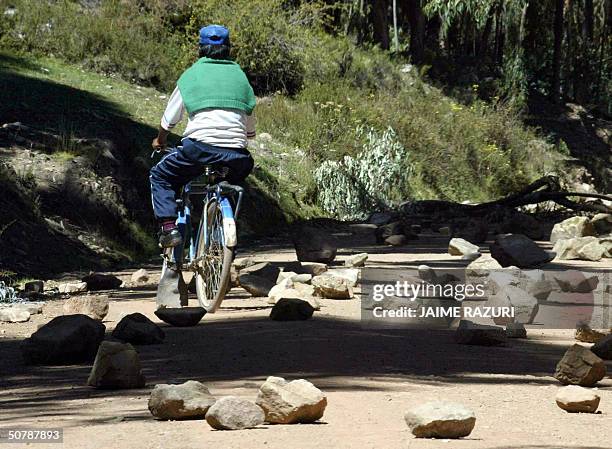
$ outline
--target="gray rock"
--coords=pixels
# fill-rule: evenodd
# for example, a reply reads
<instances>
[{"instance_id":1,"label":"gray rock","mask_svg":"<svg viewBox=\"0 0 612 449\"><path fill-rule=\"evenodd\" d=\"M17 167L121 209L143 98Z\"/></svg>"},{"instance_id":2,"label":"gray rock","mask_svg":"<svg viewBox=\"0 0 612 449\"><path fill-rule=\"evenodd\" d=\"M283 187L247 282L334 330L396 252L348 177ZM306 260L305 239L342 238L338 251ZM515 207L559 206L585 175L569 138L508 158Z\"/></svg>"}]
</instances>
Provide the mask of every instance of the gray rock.
<instances>
[{"instance_id":1,"label":"gray rock","mask_svg":"<svg viewBox=\"0 0 612 449\"><path fill-rule=\"evenodd\" d=\"M87 291L87 282L75 282L73 283L63 283L58 285L58 290L60 294L71 294L82 293Z\"/></svg>"},{"instance_id":2,"label":"gray rock","mask_svg":"<svg viewBox=\"0 0 612 449\"><path fill-rule=\"evenodd\" d=\"M472 254L479 253L479 247L462 238L452 238L449 243L448 250L450 255L458 256L462 256L468 254Z\"/></svg>"},{"instance_id":3,"label":"gray rock","mask_svg":"<svg viewBox=\"0 0 612 449\"><path fill-rule=\"evenodd\" d=\"M298 261L303 262L315 262L328 264L334 260L337 252L337 247L334 239L323 230L309 227L302 227L294 233L293 241Z\"/></svg>"},{"instance_id":4,"label":"gray rock","mask_svg":"<svg viewBox=\"0 0 612 449\"><path fill-rule=\"evenodd\" d=\"M596 235L604 235L612 233L612 214L600 213L594 216L590 221Z\"/></svg>"},{"instance_id":5,"label":"gray rock","mask_svg":"<svg viewBox=\"0 0 612 449\"><path fill-rule=\"evenodd\" d=\"M591 351L596 355L602 359L607 360L612 360L612 333L603 338L598 341L592 346Z\"/></svg>"},{"instance_id":6,"label":"gray rock","mask_svg":"<svg viewBox=\"0 0 612 449\"><path fill-rule=\"evenodd\" d=\"M564 410L571 413L595 413L600 403L600 396L596 394L591 390L575 385L570 385L559 388L559 389L555 398L557 405Z\"/></svg>"},{"instance_id":7,"label":"gray rock","mask_svg":"<svg viewBox=\"0 0 612 449\"><path fill-rule=\"evenodd\" d=\"M311 262L301 263L302 269L302 273L310 274L312 277L322 274L328 270L328 266L323 263ZM301 273L298 270L297 273Z\"/></svg>"},{"instance_id":8,"label":"gray rock","mask_svg":"<svg viewBox=\"0 0 612 449\"><path fill-rule=\"evenodd\" d=\"M461 404L443 401L433 401L416 407L408 411L405 415L405 420L412 433L418 438L435 438L452 439L465 437L469 435L475 426L476 418L473 411Z\"/></svg>"},{"instance_id":9,"label":"gray rock","mask_svg":"<svg viewBox=\"0 0 612 449\"><path fill-rule=\"evenodd\" d=\"M346 278L330 274L329 272L322 275L316 276L312 279L312 284L315 289L315 293L325 298L334 299L351 299L353 296L353 289L349 282Z\"/></svg>"},{"instance_id":10,"label":"gray rock","mask_svg":"<svg viewBox=\"0 0 612 449\"><path fill-rule=\"evenodd\" d=\"M243 288L254 297L267 297L270 291L275 284L276 283L266 278L251 274L239 274L238 281L239 285Z\"/></svg>"},{"instance_id":11,"label":"gray rock","mask_svg":"<svg viewBox=\"0 0 612 449\"><path fill-rule=\"evenodd\" d=\"M131 281L136 284L140 284L148 282L150 278L150 275L146 269L141 268L133 273L132 273L131 277Z\"/></svg>"},{"instance_id":12,"label":"gray rock","mask_svg":"<svg viewBox=\"0 0 612 449\"><path fill-rule=\"evenodd\" d=\"M257 405L250 401L234 396L227 396L219 399L211 406L206 414L206 420L211 427L220 430L237 430L256 427L264 423L265 417L264 411Z\"/></svg>"},{"instance_id":13,"label":"gray rock","mask_svg":"<svg viewBox=\"0 0 612 449\"><path fill-rule=\"evenodd\" d=\"M483 255L483 256L475 260L469 264L466 268L466 277L485 277L489 275L492 270L498 270L503 267L494 259L488 255Z\"/></svg>"},{"instance_id":14,"label":"gray rock","mask_svg":"<svg viewBox=\"0 0 612 449\"><path fill-rule=\"evenodd\" d=\"M177 385L167 384L159 384L154 387L148 402L148 406L149 410L154 417L164 420L176 420L198 418L204 418L208 410L216 401L215 397L211 395L207 387L198 381L190 380L182 384Z\"/></svg>"},{"instance_id":15,"label":"gray rock","mask_svg":"<svg viewBox=\"0 0 612 449\"><path fill-rule=\"evenodd\" d=\"M490 346L496 346L506 344L507 339L505 331L502 327L477 324L467 320L461 320L454 334L455 341L460 344Z\"/></svg>"},{"instance_id":16,"label":"gray rock","mask_svg":"<svg viewBox=\"0 0 612 449\"><path fill-rule=\"evenodd\" d=\"M256 404L264 410L266 422L278 424L311 423L316 421L323 417L327 402L325 395L311 383L303 378L289 382L282 378L270 376L259 389Z\"/></svg>"},{"instance_id":17,"label":"gray rock","mask_svg":"<svg viewBox=\"0 0 612 449\"><path fill-rule=\"evenodd\" d=\"M508 338L519 339L523 339L527 338L527 332L525 327L523 323L508 323L506 326L506 335Z\"/></svg>"},{"instance_id":18,"label":"gray rock","mask_svg":"<svg viewBox=\"0 0 612 449\"><path fill-rule=\"evenodd\" d=\"M163 307L156 310L155 315L163 321L177 327L188 327L197 325L206 313L206 309L199 307L192 307L170 308Z\"/></svg>"},{"instance_id":19,"label":"gray rock","mask_svg":"<svg viewBox=\"0 0 612 449\"><path fill-rule=\"evenodd\" d=\"M562 239L557 241L552 249L556 253L558 260L583 260L598 261L603 258L607 251L606 246L602 245L597 237L578 237L580 238Z\"/></svg>"},{"instance_id":20,"label":"gray rock","mask_svg":"<svg viewBox=\"0 0 612 449\"><path fill-rule=\"evenodd\" d=\"M277 321L295 321L306 320L312 317L315 309L310 303L304 300L296 298L280 298L275 304L270 313L270 319Z\"/></svg>"},{"instance_id":21,"label":"gray rock","mask_svg":"<svg viewBox=\"0 0 612 449\"><path fill-rule=\"evenodd\" d=\"M559 223L555 224L551 233L550 241L554 244L560 240L595 235L595 230L591 222L588 217L582 217L576 216L567 219Z\"/></svg>"},{"instance_id":22,"label":"gray rock","mask_svg":"<svg viewBox=\"0 0 612 449\"><path fill-rule=\"evenodd\" d=\"M240 270L239 275L239 281L241 276L248 275L256 276L260 278L266 279L274 285L275 284L281 270L280 268L267 262L263 262L252 265Z\"/></svg>"},{"instance_id":23,"label":"gray rock","mask_svg":"<svg viewBox=\"0 0 612 449\"><path fill-rule=\"evenodd\" d=\"M599 282L598 276L594 274L586 273L576 270L570 270L551 274L563 292L584 293L588 293L596 289Z\"/></svg>"},{"instance_id":24,"label":"gray rock","mask_svg":"<svg viewBox=\"0 0 612 449\"><path fill-rule=\"evenodd\" d=\"M27 364L39 364L58 365L68 363L74 363L90 361L95 357L98 347L104 338L105 326L99 322L84 315L69 315L56 317L39 329L26 340L21 348L24 359Z\"/></svg>"},{"instance_id":25,"label":"gray rock","mask_svg":"<svg viewBox=\"0 0 612 449\"><path fill-rule=\"evenodd\" d=\"M315 310L319 310L320 306L318 302L314 297L315 287L311 285L294 282L289 278L282 281L271 289L268 296L268 303L275 304L282 298L288 298L286 299L294 298L303 300L309 303Z\"/></svg>"},{"instance_id":26,"label":"gray rock","mask_svg":"<svg viewBox=\"0 0 612 449\"><path fill-rule=\"evenodd\" d=\"M16 306L0 307L0 321L3 322L19 323L28 321L30 318L30 312L23 308Z\"/></svg>"},{"instance_id":27,"label":"gray rock","mask_svg":"<svg viewBox=\"0 0 612 449\"><path fill-rule=\"evenodd\" d=\"M566 352L557 365L554 377L564 385L571 384L592 387L606 375L606 368L604 362L590 350L578 344L574 344Z\"/></svg>"},{"instance_id":28,"label":"gray rock","mask_svg":"<svg viewBox=\"0 0 612 449\"><path fill-rule=\"evenodd\" d=\"M165 337L163 330L152 321L144 315L140 313L133 313L126 316L121 319L112 333L113 337L126 342L137 345L155 344L159 344L163 342Z\"/></svg>"},{"instance_id":29,"label":"gray rock","mask_svg":"<svg viewBox=\"0 0 612 449\"><path fill-rule=\"evenodd\" d=\"M91 273L83 278L82 277L82 281L86 283L88 291L110 290L119 288L122 284L122 280L112 274L96 273Z\"/></svg>"},{"instance_id":30,"label":"gray rock","mask_svg":"<svg viewBox=\"0 0 612 449\"><path fill-rule=\"evenodd\" d=\"M539 310L538 300L525 291L513 285L506 285L501 287L497 293L488 301L493 304L502 306L508 304L514 309L514 317L513 321L525 324L529 324L532 323ZM508 324L502 320L498 322L499 318L494 318L494 322L497 324Z\"/></svg>"},{"instance_id":31,"label":"gray rock","mask_svg":"<svg viewBox=\"0 0 612 449\"><path fill-rule=\"evenodd\" d=\"M140 388L145 385L145 380L142 374L138 354L131 344L107 341L103 341L99 348L89 377L87 381L87 385L101 389L123 389Z\"/></svg>"},{"instance_id":32,"label":"gray rock","mask_svg":"<svg viewBox=\"0 0 612 449\"><path fill-rule=\"evenodd\" d=\"M384 239L384 243L391 246L401 246L406 244L407 240L406 236L402 234L398 234L396 235L392 235Z\"/></svg>"},{"instance_id":33,"label":"gray rock","mask_svg":"<svg viewBox=\"0 0 612 449\"><path fill-rule=\"evenodd\" d=\"M502 267L515 266L519 268L532 268L540 266L552 260L551 255L539 247L537 244L527 237L521 234L508 234L504 235L498 235L490 247L491 256L498 261Z\"/></svg>"},{"instance_id":34,"label":"gray rock","mask_svg":"<svg viewBox=\"0 0 612 449\"><path fill-rule=\"evenodd\" d=\"M368 254L366 253L358 253L360 254L355 254L350 256L345 259L344 264L347 267L360 267L364 266L368 258Z\"/></svg>"},{"instance_id":35,"label":"gray rock","mask_svg":"<svg viewBox=\"0 0 612 449\"><path fill-rule=\"evenodd\" d=\"M83 314L88 316L95 320L102 321L108 313L109 307L109 299L107 295L89 295L87 296L70 297L63 305L63 311L65 315Z\"/></svg>"}]
</instances>

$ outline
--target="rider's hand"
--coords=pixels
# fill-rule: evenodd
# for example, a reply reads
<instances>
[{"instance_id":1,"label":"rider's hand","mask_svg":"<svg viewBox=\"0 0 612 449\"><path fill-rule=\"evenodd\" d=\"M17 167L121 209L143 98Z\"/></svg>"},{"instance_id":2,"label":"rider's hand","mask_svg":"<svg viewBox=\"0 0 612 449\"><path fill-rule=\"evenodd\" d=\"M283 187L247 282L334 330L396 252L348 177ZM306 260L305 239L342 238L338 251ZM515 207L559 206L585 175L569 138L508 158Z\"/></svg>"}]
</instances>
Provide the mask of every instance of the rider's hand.
<instances>
[{"instance_id":1,"label":"rider's hand","mask_svg":"<svg viewBox=\"0 0 612 449\"><path fill-rule=\"evenodd\" d=\"M156 150L160 150L166 148L168 142L160 140L160 139L161 138L157 137L153 139L152 144L152 148Z\"/></svg>"}]
</instances>

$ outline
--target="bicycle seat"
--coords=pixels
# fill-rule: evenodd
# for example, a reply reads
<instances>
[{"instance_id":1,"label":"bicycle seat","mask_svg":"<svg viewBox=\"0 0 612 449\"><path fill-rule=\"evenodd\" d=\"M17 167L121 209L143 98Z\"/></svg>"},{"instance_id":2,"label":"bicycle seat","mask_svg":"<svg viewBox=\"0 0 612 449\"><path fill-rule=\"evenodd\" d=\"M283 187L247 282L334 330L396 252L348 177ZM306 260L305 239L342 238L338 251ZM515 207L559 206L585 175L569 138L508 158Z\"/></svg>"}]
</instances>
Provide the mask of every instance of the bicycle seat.
<instances>
[{"instance_id":1,"label":"bicycle seat","mask_svg":"<svg viewBox=\"0 0 612 449\"><path fill-rule=\"evenodd\" d=\"M203 169L203 174L196 178L190 183L192 192L196 187L196 189L201 188L200 189L220 181L224 179L228 175L229 171L229 167L225 166L221 166L205 165Z\"/></svg>"}]
</instances>

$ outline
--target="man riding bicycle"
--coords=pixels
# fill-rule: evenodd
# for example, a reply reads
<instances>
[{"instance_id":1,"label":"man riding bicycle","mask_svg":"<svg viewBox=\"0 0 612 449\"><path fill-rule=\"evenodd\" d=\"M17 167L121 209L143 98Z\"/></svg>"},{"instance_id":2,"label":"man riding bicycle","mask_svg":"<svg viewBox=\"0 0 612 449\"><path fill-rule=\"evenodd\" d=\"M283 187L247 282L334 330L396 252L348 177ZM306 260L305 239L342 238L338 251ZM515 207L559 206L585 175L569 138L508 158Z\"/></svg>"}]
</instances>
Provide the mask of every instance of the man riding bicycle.
<instances>
[{"instance_id":1,"label":"man riding bicycle","mask_svg":"<svg viewBox=\"0 0 612 449\"><path fill-rule=\"evenodd\" d=\"M243 181L252 170L254 162L247 148L247 139L255 138L255 122L252 113L256 103L254 92L246 76L238 64L230 60L230 48L229 31L221 25L209 25L200 29L199 46L199 59L180 76L162 117L158 135L152 142L153 149L159 150L166 147L168 134L182 118L184 111L188 113L188 122L182 138L182 146L174 149L151 169L150 176L153 209L160 226L159 244L163 248L175 247L182 243L182 238L176 224L177 216L176 196L182 187L202 174L206 165L222 165L230 168L226 179L233 184Z\"/></svg>"}]
</instances>

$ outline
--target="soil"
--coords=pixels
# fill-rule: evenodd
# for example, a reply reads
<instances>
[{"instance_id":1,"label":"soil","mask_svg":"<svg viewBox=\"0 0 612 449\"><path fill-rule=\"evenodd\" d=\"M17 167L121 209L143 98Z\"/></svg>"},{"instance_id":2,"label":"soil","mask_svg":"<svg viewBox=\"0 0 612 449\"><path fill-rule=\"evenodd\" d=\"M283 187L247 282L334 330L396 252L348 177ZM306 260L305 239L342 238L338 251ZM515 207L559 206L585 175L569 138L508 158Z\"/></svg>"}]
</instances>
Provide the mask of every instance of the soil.
<instances>
[{"instance_id":1,"label":"soil","mask_svg":"<svg viewBox=\"0 0 612 449\"><path fill-rule=\"evenodd\" d=\"M103 391L84 386L91 366L27 367L22 362L18 345L39 326L61 313L62 300L47 302L42 313L23 324L0 324L0 395L2 428L64 428L64 448L105 448L180 449L210 447L227 448L456 448L612 448L612 378L606 377L597 387L601 400L598 414L569 414L557 407L554 398L560 384L552 377L556 364L568 346L574 343L573 330L547 330L530 327L528 340L512 340L506 348L456 345L449 330L370 329L360 324L359 290L353 300L321 300L322 307L311 320L300 322L275 322L268 319L271 306L262 298L251 298L243 289L233 288L218 313L206 316L197 327L174 328L160 322L155 315L155 276L148 285L112 291L110 311L104 322L109 333L124 314L139 311L163 326L167 340L161 345L137 347L148 386L139 390ZM321 423L306 425L269 425L245 431L215 431L202 420L178 421L156 421L147 410L148 395L155 384L183 382L192 379L205 383L216 397L232 394L254 400L259 386L268 375L308 379L325 392L329 403ZM461 402L474 410L478 420L470 437L460 440L414 439L402 418L407 409L426 401L439 399ZM447 237L424 236L402 248L378 247L367 241L346 237L337 259L358 252L369 252L368 265L400 270L427 262L432 266L456 266L459 259L446 254ZM295 253L287 243L278 242L243 250L241 255L253 254L271 262L295 261ZM566 265L610 269L610 260L598 263L575 262ZM131 272L116 273L127 281ZM146 268L159 275L159 265ZM7 448L24 446L7 444ZM41 444L35 447L57 446Z\"/></svg>"}]
</instances>

